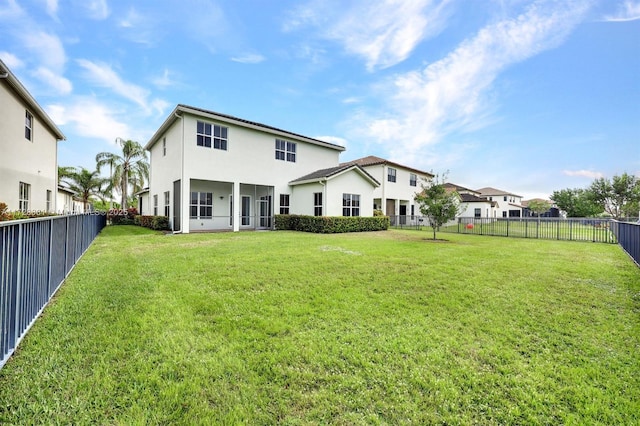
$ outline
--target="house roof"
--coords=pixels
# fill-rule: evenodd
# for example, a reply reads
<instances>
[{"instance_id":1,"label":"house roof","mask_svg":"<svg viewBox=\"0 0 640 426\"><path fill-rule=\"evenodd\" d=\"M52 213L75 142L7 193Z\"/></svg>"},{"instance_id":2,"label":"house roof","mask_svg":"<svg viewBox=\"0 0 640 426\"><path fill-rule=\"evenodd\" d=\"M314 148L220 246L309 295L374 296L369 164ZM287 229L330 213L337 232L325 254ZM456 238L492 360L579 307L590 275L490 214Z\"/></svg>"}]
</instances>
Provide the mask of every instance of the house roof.
<instances>
[{"instance_id":1,"label":"house roof","mask_svg":"<svg viewBox=\"0 0 640 426\"><path fill-rule=\"evenodd\" d=\"M0 81L5 80L9 85L27 105L31 113L41 120L44 124L54 135L58 141L62 140L66 140L66 137L28 91L20 82L4 62L0 59Z\"/></svg>"},{"instance_id":2,"label":"house roof","mask_svg":"<svg viewBox=\"0 0 640 426\"><path fill-rule=\"evenodd\" d=\"M145 146L148 151L161 137L171 125L185 113L207 118L216 121L230 124L234 124L242 127L249 128L277 135L287 138L293 138L297 140L337 150L338 151L345 151L345 147L291 132L260 123L251 121L225 114L182 104L178 104Z\"/></svg>"},{"instance_id":3,"label":"house roof","mask_svg":"<svg viewBox=\"0 0 640 426\"><path fill-rule=\"evenodd\" d=\"M75 195L75 192L69 188L66 187L61 185L58 185L57 190L58 188L58 192L64 192L73 195Z\"/></svg>"},{"instance_id":4,"label":"house roof","mask_svg":"<svg viewBox=\"0 0 640 426\"><path fill-rule=\"evenodd\" d=\"M372 185L377 187L381 184L360 166L356 164L340 164L342 165L330 168L318 170L289 182L290 185L296 185L321 181L325 181L334 177L352 170L363 176L366 180L370 181Z\"/></svg>"},{"instance_id":5,"label":"house roof","mask_svg":"<svg viewBox=\"0 0 640 426\"><path fill-rule=\"evenodd\" d=\"M357 164L363 167L377 165L387 165L405 169L413 172L429 176L430 177L435 177L432 173L427 172L397 163L375 156L369 156L346 162L340 164L342 165Z\"/></svg>"},{"instance_id":6,"label":"house roof","mask_svg":"<svg viewBox=\"0 0 640 426\"><path fill-rule=\"evenodd\" d=\"M505 195L509 195L517 197L521 197L521 196L513 193L490 187L485 187L483 188L478 189L475 191L479 193L483 196L493 196L495 195L500 196Z\"/></svg>"},{"instance_id":7,"label":"house roof","mask_svg":"<svg viewBox=\"0 0 640 426\"><path fill-rule=\"evenodd\" d=\"M479 193L476 191L462 186L447 182L447 183L442 184L448 192L455 191L459 193L465 191L477 194Z\"/></svg>"},{"instance_id":8,"label":"house roof","mask_svg":"<svg viewBox=\"0 0 640 426\"><path fill-rule=\"evenodd\" d=\"M491 203L493 206L496 202L495 201L491 201L486 198L477 196L472 194L464 193L458 193L460 197L462 202L472 203L474 202Z\"/></svg>"}]
</instances>

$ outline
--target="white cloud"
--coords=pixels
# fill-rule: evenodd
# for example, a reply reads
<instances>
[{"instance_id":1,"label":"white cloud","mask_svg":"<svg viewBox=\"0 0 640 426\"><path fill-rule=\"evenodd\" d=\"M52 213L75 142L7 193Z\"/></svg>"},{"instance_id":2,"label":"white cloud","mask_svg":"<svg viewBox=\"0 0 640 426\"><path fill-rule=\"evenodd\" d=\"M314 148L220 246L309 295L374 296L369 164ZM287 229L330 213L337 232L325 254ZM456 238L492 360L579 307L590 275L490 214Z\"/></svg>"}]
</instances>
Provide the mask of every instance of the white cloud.
<instances>
[{"instance_id":1,"label":"white cloud","mask_svg":"<svg viewBox=\"0 0 640 426\"><path fill-rule=\"evenodd\" d=\"M9 68L13 70L21 68L24 66L24 62L21 60L16 56L8 52L4 51L0 51L0 58Z\"/></svg>"},{"instance_id":2,"label":"white cloud","mask_svg":"<svg viewBox=\"0 0 640 426\"><path fill-rule=\"evenodd\" d=\"M90 18L97 20L104 20L109 17L110 11L106 0L81 0L83 1L76 3L81 5L87 12Z\"/></svg>"},{"instance_id":3,"label":"white cloud","mask_svg":"<svg viewBox=\"0 0 640 426\"><path fill-rule=\"evenodd\" d=\"M255 64L263 62L266 58L263 56L259 54L245 54L245 55L233 57L231 59L232 61L241 63L250 64Z\"/></svg>"},{"instance_id":4,"label":"white cloud","mask_svg":"<svg viewBox=\"0 0 640 426\"><path fill-rule=\"evenodd\" d=\"M632 21L640 19L640 2L632 0L626 0L619 5L618 9L614 15L609 15L604 18L605 21L614 22L623 22Z\"/></svg>"},{"instance_id":5,"label":"white cloud","mask_svg":"<svg viewBox=\"0 0 640 426\"><path fill-rule=\"evenodd\" d=\"M76 61L80 66L86 70L88 79L96 85L110 89L117 94L133 102L141 107L148 114L155 110L158 113L163 113L164 109L168 104L161 100L156 99L149 101L149 91L137 85L123 81L120 77L109 65L105 64L92 62L88 60L80 59Z\"/></svg>"},{"instance_id":6,"label":"white cloud","mask_svg":"<svg viewBox=\"0 0 640 426\"><path fill-rule=\"evenodd\" d=\"M596 179L604 177L604 174L600 172L587 170L563 170L563 174L567 176L574 177L583 177L591 179Z\"/></svg>"},{"instance_id":7,"label":"white cloud","mask_svg":"<svg viewBox=\"0 0 640 426\"><path fill-rule=\"evenodd\" d=\"M375 117L357 116L355 127L362 129L365 137L391 146L390 157L411 164L422 149L439 141L447 134L482 127L491 111L491 106L486 100L491 94L493 83L503 70L512 65L560 44L585 15L587 8L581 1L560 3L540 1L534 3L522 14L514 18L507 18L482 28L476 35L462 42L457 48L442 59L429 65L425 69L398 75L386 82L386 86L380 95L385 99L391 99L383 107L388 115Z\"/></svg>"},{"instance_id":8,"label":"white cloud","mask_svg":"<svg viewBox=\"0 0 640 426\"><path fill-rule=\"evenodd\" d=\"M171 75L172 74L169 70L165 68L162 75L153 79L152 82L155 86L164 89L171 86L175 85L175 82L172 80Z\"/></svg>"},{"instance_id":9,"label":"white cloud","mask_svg":"<svg viewBox=\"0 0 640 426\"><path fill-rule=\"evenodd\" d=\"M449 0L381 0L376 2L364 1L345 3L337 1L322 2L314 1L296 8L289 16L283 27L283 31L290 31L311 25L319 29L323 37L340 43L348 53L363 58L368 70L387 68L405 60L420 42L439 33L446 22Z\"/></svg>"},{"instance_id":10,"label":"white cloud","mask_svg":"<svg viewBox=\"0 0 640 426\"><path fill-rule=\"evenodd\" d=\"M21 32L20 36L26 48L38 56L40 64L57 72L61 73L67 60L65 50L62 41L55 35L49 34L43 31L35 30Z\"/></svg>"},{"instance_id":11,"label":"white cloud","mask_svg":"<svg viewBox=\"0 0 640 426\"><path fill-rule=\"evenodd\" d=\"M50 15L53 19L57 21L58 19L57 15L58 9L58 0L42 0L44 1L46 10L48 15Z\"/></svg>"},{"instance_id":12,"label":"white cloud","mask_svg":"<svg viewBox=\"0 0 640 426\"><path fill-rule=\"evenodd\" d=\"M16 0L7 0L6 7L0 7L0 20L14 20L23 16L24 12L17 3Z\"/></svg>"},{"instance_id":13,"label":"white cloud","mask_svg":"<svg viewBox=\"0 0 640 426\"><path fill-rule=\"evenodd\" d=\"M102 103L91 97L76 98L69 105L54 104L47 107L48 112L54 122L61 126L71 126L75 132L80 136L102 140L112 144L114 143L116 137L132 137L132 128L128 125L116 117L116 110L111 106Z\"/></svg>"},{"instance_id":14,"label":"white cloud","mask_svg":"<svg viewBox=\"0 0 640 426\"><path fill-rule=\"evenodd\" d=\"M62 95L66 95L71 93L73 87L71 82L65 78L61 75L53 72L47 68L43 67L39 67L33 74L37 77L49 87L52 87L58 94Z\"/></svg>"}]
</instances>

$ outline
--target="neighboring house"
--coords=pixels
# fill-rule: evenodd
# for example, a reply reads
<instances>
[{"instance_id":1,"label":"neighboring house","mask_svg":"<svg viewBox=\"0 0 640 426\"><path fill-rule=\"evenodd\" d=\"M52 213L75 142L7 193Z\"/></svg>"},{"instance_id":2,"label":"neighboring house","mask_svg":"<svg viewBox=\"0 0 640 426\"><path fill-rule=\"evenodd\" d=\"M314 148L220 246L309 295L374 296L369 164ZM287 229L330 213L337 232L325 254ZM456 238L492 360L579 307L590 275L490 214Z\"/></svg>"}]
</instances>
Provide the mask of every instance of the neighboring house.
<instances>
[{"instance_id":1,"label":"neighboring house","mask_svg":"<svg viewBox=\"0 0 640 426\"><path fill-rule=\"evenodd\" d=\"M498 189L489 187L487 187L475 190L482 196L490 201L495 201L496 203L495 213L494 217L522 217L523 208L521 204L522 200L522 196Z\"/></svg>"},{"instance_id":2,"label":"neighboring house","mask_svg":"<svg viewBox=\"0 0 640 426\"><path fill-rule=\"evenodd\" d=\"M496 211L497 202L488 200L488 199L481 196L480 193L474 190L451 183L445 183L444 185L446 192L454 192L458 193L460 201L460 209L457 217L492 218L497 217L497 209Z\"/></svg>"},{"instance_id":3,"label":"neighboring house","mask_svg":"<svg viewBox=\"0 0 640 426\"><path fill-rule=\"evenodd\" d=\"M375 156L369 156L344 163L342 165L359 165L371 176L382 184L373 191L373 208L392 218L392 224L394 224L394 217L398 217L401 224L406 223L406 216L420 215L419 209L414 200L415 194L421 190L421 182L434 178L433 174L406 166Z\"/></svg>"},{"instance_id":4,"label":"neighboring house","mask_svg":"<svg viewBox=\"0 0 640 426\"><path fill-rule=\"evenodd\" d=\"M538 217L538 215L529 209L529 203L533 201L537 201L546 203L550 206L547 211L539 215L539 217L551 217L555 218L560 217L560 210L554 202L550 200L546 200L538 198L536 198L529 200L523 200L521 203L523 207L523 217Z\"/></svg>"},{"instance_id":5,"label":"neighboring house","mask_svg":"<svg viewBox=\"0 0 640 426\"><path fill-rule=\"evenodd\" d=\"M58 185L57 191L56 204L57 208L56 212L60 214L73 214L84 213L84 205L82 201L76 199L75 194L72 190L61 185Z\"/></svg>"},{"instance_id":6,"label":"neighboring house","mask_svg":"<svg viewBox=\"0 0 640 426\"><path fill-rule=\"evenodd\" d=\"M0 153L0 202L6 203L9 210L57 212L57 142L65 139L64 135L26 89L4 63L0 59Z\"/></svg>"},{"instance_id":7,"label":"neighboring house","mask_svg":"<svg viewBox=\"0 0 640 426\"><path fill-rule=\"evenodd\" d=\"M373 189L380 184L362 168L357 166L339 167L339 154L344 151L344 147L251 121L194 107L178 104L145 146L150 153L150 176L148 193L138 193L141 211L146 214L168 215L173 231L185 233L196 231L219 230L272 229L274 214L295 214L373 216Z\"/></svg>"},{"instance_id":8,"label":"neighboring house","mask_svg":"<svg viewBox=\"0 0 640 426\"><path fill-rule=\"evenodd\" d=\"M140 215L151 215L152 213L150 209L149 200L149 189L150 188L146 187L141 190L135 194L138 200L138 205L137 210ZM171 215L165 215L168 217Z\"/></svg>"}]
</instances>

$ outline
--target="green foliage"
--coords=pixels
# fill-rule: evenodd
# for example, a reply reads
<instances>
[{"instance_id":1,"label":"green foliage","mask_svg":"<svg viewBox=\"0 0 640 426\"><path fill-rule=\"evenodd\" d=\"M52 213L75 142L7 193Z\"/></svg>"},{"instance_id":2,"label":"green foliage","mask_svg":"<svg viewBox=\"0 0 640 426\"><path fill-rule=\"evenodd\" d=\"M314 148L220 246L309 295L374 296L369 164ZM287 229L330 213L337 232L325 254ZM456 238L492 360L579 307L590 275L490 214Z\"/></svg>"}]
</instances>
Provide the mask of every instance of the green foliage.
<instances>
[{"instance_id":1,"label":"green foliage","mask_svg":"<svg viewBox=\"0 0 640 426\"><path fill-rule=\"evenodd\" d=\"M348 234L313 234L294 232L213 233L165 236L137 226L109 226L102 231L0 373L0 424L195 425L241 424L252 425L444 425L640 425L638 348L640 344L640 269L615 245L452 235L447 243L425 240L424 233L407 231Z\"/></svg>"},{"instance_id":2,"label":"green foliage","mask_svg":"<svg viewBox=\"0 0 640 426\"><path fill-rule=\"evenodd\" d=\"M554 191L551 197L560 210L566 212L567 217L594 217L604 210L594 202L589 191L584 189L564 189L559 191Z\"/></svg>"},{"instance_id":3,"label":"green foliage","mask_svg":"<svg viewBox=\"0 0 640 426\"><path fill-rule=\"evenodd\" d=\"M430 180L425 180L421 185L422 191L416 194L414 199L417 204L422 215L427 218L429 225L433 231L433 239L436 240L436 231L443 225L457 216L460 208L459 195L454 192L448 193L444 186L446 178L446 173L441 176L437 174Z\"/></svg>"},{"instance_id":4,"label":"green foliage","mask_svg":"<svg viewBox=\"0 0 640 426\"><path fill-rule=\"evenodd\" d=\"M14 211L9 211L8 207L6 203L0 202L0 222L3 221L18 220L34 218L55 216L58 214L42 211L35 211L23 212L18 210Z\"/></svg>"},{"instance_id":5,"label":"green foliage","mask_svg":"<svg viewBox=\"0 0 640 426\"><path fill-rule=\"evenodd\" d=\"M155 230L170 230L169 223L169 218L165 216L136 215L134 218L134 224L140 226Z\"/></svg>"},{"instance_id":6,"label":"green foliage","mask_svg":"<svg viewBox=\"0 0 640 426\"><path fill-rule=\"evenodd\" d=\"M122 155L115 154L110 152L102 152L96 155L96 159L98 172L109 167L110 179L110 183L109 192L115 188L121 195L121 208L126 209L130 205L129 201L131 200L129 194L134 194L142 189L149 178L149 164L147 161L147 154L143 147L137 142L129 140L118 139L118 143L122 150Z\"/></svg>"},{"instance_id":7,"label":"green foliage","mask_svg":"<svg viewBox=\"0 0 640 426\"><path fill-rule=\"evenodd\" d=\"M592 199L608 213L616 218L620 218L629 212L632 207L634 210L640 201L640 179L633 175L624 173L619 176L615 175L612 180L601 178L595 180L591 185L589 189ZM631 213L636 214L637 210Z\"/></svg>"},{"instance_id":8,"label":"green foliage","mask_svg":"<svg viewBox=\"0 0 640 426\"><path fill-rule=\"evenodd\" d=\"M291 230L316 233L337 233L360 232L387 230L390 222L388 216L361 217L319 216L292 215L275 215L275 230Z\"/></svg>"},{"instance_id":9,"label":"green foliage","mask_svg":"<svg viewBox=\"0 0 640 426\"><path fill-rule=\"evenodd\" d=\"M538 217L542 214L543 214L549 210L551 206L549 202L542 200L531 200L528 205L529 210L536 214Z\"/></svg>"},{"instance_id":10,"label":"green foliage","mask_svg":"<svg viewBox=\"0 0 640 426\"><path fill-rule=\"evenodd\" d=\"M67 177L69 189L75 193L75 196L79 198L83 203L85 212L87 211L89 202L95 197L102 198L104 188L108 185L108 181L100 176L98 171L90 171L83 167L67 172Z\"/></svg>"}]
</instances>

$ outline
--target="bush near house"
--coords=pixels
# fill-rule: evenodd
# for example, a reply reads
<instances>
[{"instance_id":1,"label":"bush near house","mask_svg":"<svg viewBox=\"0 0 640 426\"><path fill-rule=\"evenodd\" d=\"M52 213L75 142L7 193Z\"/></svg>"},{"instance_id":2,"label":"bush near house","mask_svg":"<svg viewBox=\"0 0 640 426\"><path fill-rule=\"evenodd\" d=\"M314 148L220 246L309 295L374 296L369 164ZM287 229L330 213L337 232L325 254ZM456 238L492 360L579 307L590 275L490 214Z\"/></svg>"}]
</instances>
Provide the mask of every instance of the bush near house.
<instances>
[{"instance_id":1,"label":"bush near house","mask_svg":"<svg viewBox=\"0 0 640 426\"><path fill-rule=\"evenodd\" d=\"M275 230L290 230L317 233L337 233L360 232L387 230L390 224L389 217L385 216L367 217L342 217L291 215L275 215Z\"/></svg>"},{"instance_id":2,"label":"bush near house","mask_svg":"<svg viewBox=\"0 0 640 426\"><path fill-rule=\"evenodd\" d=\"M134 218L134 224L140 226L155 230L169 230L169 218L165 216L136 215Z\"/></svg>"},{"instance_id":3,"label":"bush near house","mask_svg":"<svg viewBox=\"0 0 640 426\"><path fill-rule=\"evenodd\" d=\"M15 211L9 211L8 207L6 203L0 202L0 222L3 221L17 220L35 218L52 216L56 216L58 214L42 211L29 211L25 212L17 210Z\"/></svg>"},{"instance_id":4,"label":"bush near house","mask_svg":"<svg viewBox=\"0 0 640 426\"><path fill-rule=\"evenodd\" d=\"M107 218L108 222L112 225L135 225L134 218L138 213L137 209L132 207L126 210L122 209L112 209L108 211Z\"/></svg>"}]
</instances>

